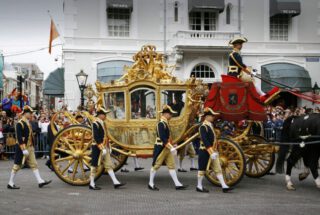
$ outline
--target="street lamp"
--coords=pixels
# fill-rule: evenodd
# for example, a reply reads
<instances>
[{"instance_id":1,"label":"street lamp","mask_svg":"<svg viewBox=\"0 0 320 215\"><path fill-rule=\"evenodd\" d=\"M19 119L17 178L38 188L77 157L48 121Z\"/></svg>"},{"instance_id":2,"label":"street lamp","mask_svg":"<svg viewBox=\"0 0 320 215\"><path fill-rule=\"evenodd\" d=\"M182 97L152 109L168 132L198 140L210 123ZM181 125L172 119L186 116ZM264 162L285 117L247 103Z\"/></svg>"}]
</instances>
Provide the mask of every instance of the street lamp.
<instances>
[{"instance_id":1,"label":"street lamp","mask_svg":"<svg viewBox=\"0 0 320 215\"><path fill-rule=\"evenodd\" d=\"M320 88L317 83L316 81L312 89L315 99L314 97L315 101L317 99L316 96L320 94ZM313 103L314 105L314 102Z\"/></svg>"},{"instance_id":2,"label":"street lamp","mask_svg":"<svg viewBox=\"0 0 320 215\"><path fill-rule=\"evenodd\" d=\"M83 110L84 104L84 91L86 87L86 83L87 81L88 75L81 70L77 75L76 73L76 76L78 84L81 94L81 110Z\"/></svg>"}]
</instances>

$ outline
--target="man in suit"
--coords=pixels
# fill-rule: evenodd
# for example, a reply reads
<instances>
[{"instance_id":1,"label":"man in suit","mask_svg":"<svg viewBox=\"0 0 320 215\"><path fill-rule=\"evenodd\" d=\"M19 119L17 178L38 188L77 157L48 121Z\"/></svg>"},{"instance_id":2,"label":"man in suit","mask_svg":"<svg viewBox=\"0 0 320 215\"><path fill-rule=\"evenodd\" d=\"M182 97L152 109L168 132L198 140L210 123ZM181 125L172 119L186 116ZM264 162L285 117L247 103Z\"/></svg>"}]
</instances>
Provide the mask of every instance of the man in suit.
<instances>
[{"instance_id":1,"label":"man in suit","mask_svg":"<svg viewBox=\"0 0 320 215\"><path fill-rule=\"evenodd\" d=\"M113 166L110 155L110 147L106 129L104 121L106 118L107 113L110 113L103 107L97 107L97 116L96 120L92 123L93 139L91 157L91 166L90 181L89 190L101 190L101 188L95 185L95 177L96 173L99 163L99 158L101 153L101 159L103 163L104 167L107 171L113 182L115 190L116 189L126 184L119 182L115 175L113 170Z\"/></svg>"},{"instance_id":2,"label":"man in suit","mask_svg":"<svg viewBox=\"0 0 320 215\"><path fill-rule=\"evenodd\" d=\"M214 172L220 183L222 187L222 191L225 193L233 189L228 187L224 180L220 163L218 151L217 146L217 137L214 130L212 122L213 124L215 117L220 113L215 113L212 109L207 107L204 111L203 115L205 119L199 129L200 136L201 140L200 144L198 162L199 167L197 185L196 191L206 193L210 191L203 187L202 183L207 167L209 159L212 159Z\"/></svg>"},{"instance_id":3,"label":"man in suit","mask_svg":"<svg viewBox=\"0 0 320 215\"><path fill-rule=\"evenodd\" d=\"M17 173L21 168L24 162L25 161L33 171L38 183L39 188L40 188L51 183L51 180L47 181L42 179L40 175L37 162L35 157L34 146L34 139L32 129L30 122L32 116L33 110L32 108L26 105L23 109L22 116L21 120L17 123L16 128L16 134L17 142L15 149L15 154L14 165L12 169L9 182L7 186L8 189L20 189L20 187L16 186L14 182L15 177Z\"/></svg>"},{"instance_id":4,"label":"man in suit","mask_svg":"<svg viewBox=\"0 0 320 215\"><path fill-rule=\"evenodd\" d=\"M154 182L155 174L156 176L156 171L160 168L163 163L165 163L169 170L169 173L173 180L175 185L176 190L184 190L187 186L182 185L178 179L175 168L175 161L174 156L177 152L177 151L172 144L172 138L171 140L170 130L168 122L172 117L172 115L178 113L174 111L169 105L165 105L160 113L162 114L160 121L157 125L157 137L156 142L154 147L152 167L150 171L150 178L148 186L150 190L158 191L160 189L155 186Z\"/></svg>"}]
</instances>

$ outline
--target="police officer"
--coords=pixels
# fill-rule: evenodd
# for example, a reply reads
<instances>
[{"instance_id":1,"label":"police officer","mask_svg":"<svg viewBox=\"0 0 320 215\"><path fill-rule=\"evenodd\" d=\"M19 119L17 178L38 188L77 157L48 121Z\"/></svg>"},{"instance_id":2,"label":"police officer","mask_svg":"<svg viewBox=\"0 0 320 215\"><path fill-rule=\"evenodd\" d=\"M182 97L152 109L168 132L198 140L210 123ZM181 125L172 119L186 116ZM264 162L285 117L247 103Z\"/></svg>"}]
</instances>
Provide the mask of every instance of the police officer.
<instances>
[{"instance_id":1,"label":"police officer","mask_svg":"<svg viewBox=\"0 0 320 215\"><path fill-rule=\"evenodd\" d=\"M170 134L170 130L168 122L172 117L172 115L178 113L174 111L169 105L165 105L160 113L162 114L160 121L157 125L156 132L157 132L156 136L157 136L156 142L154 147L152 167L150 171L150 177L148 187L151 190L157 191L160 189L155 186L154 181L155 176L157 171L161 166L165 162L169 170L169 173L173 180L175 185L176 190L184 190L187 186L182 185L178 179L175 168L175 161L174 156L178 151L173 147L171 138Z\"/></svg>"},{"instance_id":2,"label":"police officer","mask_svg":"<svg viewBox=\"0 0 320 215\"><path fill-rule=\"evenodd\" d=\"M242 37L237 37L235 38L229 42L229 45L233 46L233 49L232 53L229 54L229 62L228 75L231 76L238 77L240 78L241 73L244 72L250 75L251 73L250 69L243 63L241 54L240 54L243 44L244 43L248 41L246 38Z\"/></svg>"},{"instance_id":3,"label":"police officer","mask_svg":"<svg viewBox=\"0 0 320 215\"><path fill-rule=\"evenodd\" d=\"M89 189L94 190L100 190L101 188L95 185L95 181L94 181L99 160L100 154L101 152L101 159L103 162L104 167L107 171L113 182L115 190L116 189L125 185L124 183L120 183L117 179L114 173L113 168L113 167L110 155L110 147L108 141L108 137L105 135L107 134L106 129L104 122L106 118L106 114L110 112L111 111L106 111L104 107L98 107L97 110L97 117L92 126L93 136L92 150L91 157L91 165L90 182Z\"/></svg>"},{"instance_id":4,"label":"police officer","mask_svg":"<svg viewBox=\"0 0 320 215\"><path fill-rule=\"evenodd\" d=\"M199 167L198 176L198 181L196 191L200 192L204 192L206 193L210 191L203 187L202 183L206 170L209 159L212 159L213 163L213 169L222 187L223 192L227 192L233 189L228 187L225 182L222 173L222 171L219 159L219 155L217 149L217 145L216 135L214 131L213 124L216 115L220 113L215 113L212 109L207 107L204 111L203 115L205 119L199 129L200 136L201 140L200 144L198 162Z\"/></svg>"},{"instance_id":5,"label":"police officer","mask_svg":"<svg viewBox=\"0 0 320 215\"><path fill-rule=\"evenodd\" d=\"M22 118L16 125L16 135L17 143L15 147L15 155L14 164L11 173L9 182L7 186L8 189L20 189L20 187L16 186L14 182L15 177L18 171L20 170L23 163L25 161L33 171L38 183L39 188L40 188L51 183L51 180L47 181L42 179L39 172L34 150L34 139L31 125L29 121L32 117L33 109L27 105L23 107Z\"/></svg>"}]
</instances>

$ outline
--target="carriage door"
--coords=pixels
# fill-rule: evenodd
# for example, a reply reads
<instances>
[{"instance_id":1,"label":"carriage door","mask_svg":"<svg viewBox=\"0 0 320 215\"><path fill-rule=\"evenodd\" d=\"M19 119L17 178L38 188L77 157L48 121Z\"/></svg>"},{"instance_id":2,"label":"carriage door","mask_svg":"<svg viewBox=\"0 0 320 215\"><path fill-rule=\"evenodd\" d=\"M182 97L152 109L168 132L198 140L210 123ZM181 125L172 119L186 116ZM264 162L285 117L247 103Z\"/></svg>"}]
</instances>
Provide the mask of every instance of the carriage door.
<instances>
[{"instance_id":1,"label":"carriage door","mask_svg":"<svg viewBox=\"0 0 320 215\"><path fill-rule=\"evenodd\" d=\"M170 106L173 110L177 112L170 121L170 124L174 125L177 123L179 124L183 118L185 114L186 98L186 91L182 90L162 90L161 93L161 107L166 104ZM181 132L182 127L176 126L171 126L172 137L174 138L178 136Z\"/></svg>"}]
</instances>

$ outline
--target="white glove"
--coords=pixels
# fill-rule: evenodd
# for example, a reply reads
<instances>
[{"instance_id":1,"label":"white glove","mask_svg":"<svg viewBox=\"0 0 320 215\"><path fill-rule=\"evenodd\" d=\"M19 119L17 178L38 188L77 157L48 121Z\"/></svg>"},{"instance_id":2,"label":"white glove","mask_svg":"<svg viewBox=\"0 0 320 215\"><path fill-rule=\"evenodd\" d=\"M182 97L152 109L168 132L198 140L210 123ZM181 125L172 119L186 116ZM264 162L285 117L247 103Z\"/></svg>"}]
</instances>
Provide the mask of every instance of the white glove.
<instances>
[{"instance_id":1,"label":"white glove","mask_svg":"<svg viewBox=\"0 0 320 215\"><path fill-rule=\"evenodd\" d=\"M107 150L106 149L102 149L102 156L105 156L107 154Z\"/></svg>"},{"instance_id":2,"label":"white glove","mask_svg":"<svg viewBox=\"0 0 320 215\"><path fill-rule=\"evenodd\" d=\"M175 148L171 148L170 151L173 155L176 155L177 154L177 150Z\"/></svg>"},{"instance_id":3,"label":"white glove","mask_svg":"<svg viewBox=\"0 0 320 215\"><path fill-rule=\"evenodd\" d=\"M25 149L22 151L24 156L29 156L29 154L28 150Z\"/></svg>"},{"instance_id":4,"label":"white glove","mask_svg":"<svg viewBox=\"0 0 320 215\"><path fill-rule=\"evenodd\" d=\"M217 158L219 154L217 152L213 152L210 156L211 159L213 160L217 159Z\"/></svg>"}]
</instances>

